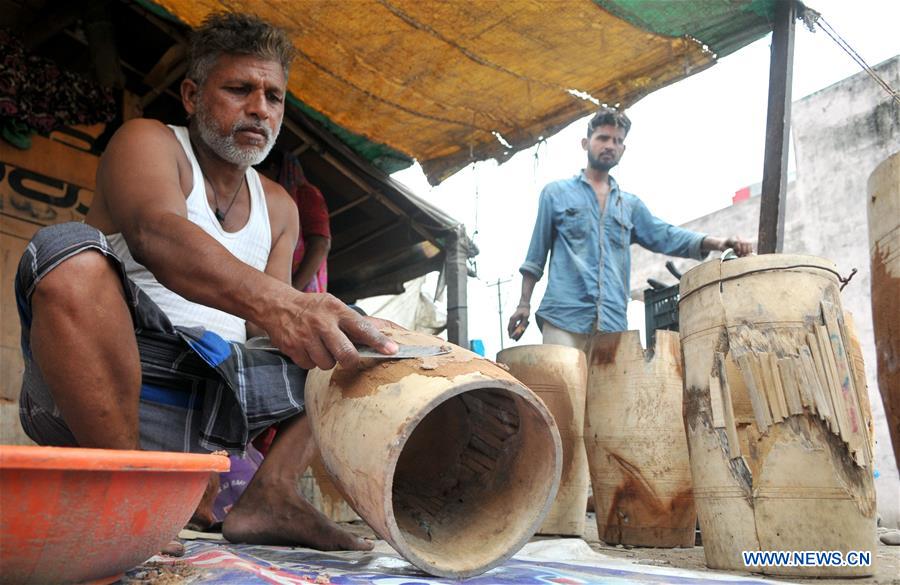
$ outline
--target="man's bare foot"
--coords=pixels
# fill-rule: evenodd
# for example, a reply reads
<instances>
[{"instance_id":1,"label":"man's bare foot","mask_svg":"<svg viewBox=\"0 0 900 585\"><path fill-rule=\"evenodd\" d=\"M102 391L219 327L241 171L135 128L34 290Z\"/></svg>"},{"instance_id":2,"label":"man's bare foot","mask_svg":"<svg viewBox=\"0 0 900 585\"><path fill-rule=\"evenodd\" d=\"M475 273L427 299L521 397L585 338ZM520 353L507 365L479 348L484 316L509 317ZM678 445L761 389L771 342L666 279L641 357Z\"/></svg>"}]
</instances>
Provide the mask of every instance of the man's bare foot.
<instances>
[{"instance_id":1,"label":"man's bare foot","mask_svg":"<svg viewBox=\"0 0 900 585\"><path fill-rule=\"evenodd\" d=\"M214 503L218 495L220 484L220 477L218 472L211 472L208 481L207 486L201 499L194 513L185 527L189 529L202 532L207 530L217 522L214 513Z\"/></svg>"},{"instance_id":2,"label":"man's bare foot","mask_svg":"<svg viewBox=\"0 0 900 585\"><path fill-rule=\"evenodd\" d=\"M182 543L177 540L172 540L167 544L162 547L160 554L167 556L180 557L184 555L185 549Z\"/></svg>"},{"instance_id":3,"label":"man's bare foot","mask_svg":"<svg viewBox=\"0 0 900 585\"><path fill-rule=\"evenodd\" d=\"M225 518L222 529L223 534L229 542L272 545L302 546L324 551L337 550L351 550L365 551L373 549L373 544L342 529L300 496L293 485L287 488L283 483L280 487L253 482Z\"/></svg>"}]
</instances>

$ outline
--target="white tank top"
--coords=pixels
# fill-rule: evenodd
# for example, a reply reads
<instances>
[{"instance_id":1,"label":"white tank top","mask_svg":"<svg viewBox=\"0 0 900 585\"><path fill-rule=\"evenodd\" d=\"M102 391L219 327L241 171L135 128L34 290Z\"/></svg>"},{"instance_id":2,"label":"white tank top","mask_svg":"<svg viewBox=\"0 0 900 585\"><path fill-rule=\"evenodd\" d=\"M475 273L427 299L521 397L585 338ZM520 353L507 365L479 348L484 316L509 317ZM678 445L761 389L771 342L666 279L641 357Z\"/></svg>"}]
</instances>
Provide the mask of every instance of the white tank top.
<instances>
[{"instance_id":1,"label":"white tank top","mask_svg":"<svg viewBox=\"0 0 900 585\"><path fill-rule=\"evenodd\" d=\"M192 167L193 187L186 200L188 218L231 252L236 258L261 271L265 269L271 248L272 237L264 191L257 172L251 168L247 169L246 177L251 199L250 217L244 227L235 232L226 232L218 222L208 202L203 175L191 145L187 128L170 126L187 155ZM216 309L192 302L164 287L147 268L135 261L121 233L108 235L108 242L124 264L128 276L167 314L174 326L201 326L220 335L225 339L242 342L246 341L246 325L245 320Z\"/></svg>"}]
</instances>

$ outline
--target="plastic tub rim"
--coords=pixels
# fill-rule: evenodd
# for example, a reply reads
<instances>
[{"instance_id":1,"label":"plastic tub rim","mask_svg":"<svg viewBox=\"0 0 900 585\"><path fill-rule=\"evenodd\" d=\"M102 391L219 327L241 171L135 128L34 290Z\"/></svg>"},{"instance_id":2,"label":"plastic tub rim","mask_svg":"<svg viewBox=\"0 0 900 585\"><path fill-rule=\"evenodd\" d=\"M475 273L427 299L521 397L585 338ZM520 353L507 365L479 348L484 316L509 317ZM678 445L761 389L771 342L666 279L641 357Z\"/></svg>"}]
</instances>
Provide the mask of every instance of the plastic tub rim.
<instances>
[{"instance_id":1,"label":"plastic tub rim","mask_svg":"<svg viewBox=\"0 0 900 585\"><path fill-rule=\"evenodd\" d=\"M224 472L230 469L229 458L221 455L154 451L122 450L20 445L0 445L0 470L6 471L17 470L113 471L202 472Z\"/></svg>"}]
</instances>

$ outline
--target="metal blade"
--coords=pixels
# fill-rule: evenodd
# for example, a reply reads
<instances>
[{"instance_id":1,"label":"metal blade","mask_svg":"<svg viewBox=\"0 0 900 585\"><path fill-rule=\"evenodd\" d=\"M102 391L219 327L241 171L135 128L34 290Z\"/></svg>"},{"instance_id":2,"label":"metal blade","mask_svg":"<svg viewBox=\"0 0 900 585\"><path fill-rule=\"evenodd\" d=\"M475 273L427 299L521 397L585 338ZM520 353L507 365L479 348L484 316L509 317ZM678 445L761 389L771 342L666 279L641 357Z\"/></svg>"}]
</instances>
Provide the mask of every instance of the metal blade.
<instances>
[{"instance_id":1,"label":"metal blade","mask_svg":"<svg viewBox=\"0 0 900 585\"><path fill-rule=\"evenodd\" d=\"M450 353L451 349L449 346L439 346L399 345L399 351L395 354L389 355L383 354L372 348L365 346L357 346L357 350L361 358L374 359L400 359L417 358L435 356Z\"/></svg>"},{"instance_id":2,"label":"metal blade","mask_svg":"<svg viewBox=\"0 0 900 585\"><path fill-rule=\"evenodd\" d=\"M390 355L383 354L372 348L367 346L357 346L356 348L361 358L372 359L403 359L427 357L441 355L450 353L451 349L449 346L438 346L400 345L397 353ZM281 351L273 345L269 337L253 337L244 344L249 349L279 352Z\"/></svg>"}]
</instances>

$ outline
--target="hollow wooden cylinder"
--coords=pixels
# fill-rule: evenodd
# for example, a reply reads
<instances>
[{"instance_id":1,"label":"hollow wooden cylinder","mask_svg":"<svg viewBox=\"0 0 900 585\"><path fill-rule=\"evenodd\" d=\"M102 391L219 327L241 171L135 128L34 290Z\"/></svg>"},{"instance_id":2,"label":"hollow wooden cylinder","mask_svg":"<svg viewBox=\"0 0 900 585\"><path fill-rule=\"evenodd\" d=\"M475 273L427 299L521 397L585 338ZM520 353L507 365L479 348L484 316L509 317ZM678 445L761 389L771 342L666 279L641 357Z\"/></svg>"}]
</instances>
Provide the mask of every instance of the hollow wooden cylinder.
<instances>
[{"instance_id":1,"label":"hollow wooden cylinder","mask_svg":"<svg viewBox=\"0 0 900 585\"><path fill-rule=\"evenodd\" d=\"M872 575L873 566L744 566L741 551L869 551L874 563L876 514L871 449L871 421L861 364L842 311L836 267L827 260L809 256L771 254L722 262L705 262L686 273L681 281L680 326L685 364L684 410L694 487L706 559L708 567L793 576L840 577Z\"/></svg>"},{"instance_id":2,"label":"hollow wooden cylinder","mask_svg":"<svg viewBox=\"0 0 900 585\"><path fill-rule=\"evenodd\" d=\"M503 562L525 544L542 522L556 494L561 470L561 444L556 424L541 399L499 366L452 344L449 355L401 360L374 360L370 368L354 372L337 367L330 371L312 370L305 386L308 412L325 467L353 508L377 533L415 566L433 575L455 578L477 575ZM400 345L448 345L439 338L417 333L386 330Z\"/></svg>"},{"instance_id":3,"label":"hollow wooden cylinder","mask_svg":"<svg viewBox=\"0 0 900 585\"><path fill-rule=\"evenodd\" d=\"M900 469L900 153L896 153L881 163L870 176L868 183L868 214L871 269L871 288L872 310L877 360L878 383L883 403L897 465Z\"/></svg>"},{"instance_id":4,"label":"hollow wooden cylinder","mask_svg":"<svg viewBox=\"0 0 900 585\"><path fill-rule=\"evenodd\" d=\"M696 517L691 488L691 475L681 409L682 391L681 357L678 334L670 331L657 331L655 351L643 351L638 331L598 334L593 338L589 366L585 422L585 436L599 537L607 543L659 547L690 547L694 545Z\"/></svg>"},{"instance_id":5,"label":"hollow wooden cylinder","mask_svg":"<svg viewBox=\"0 0 900 585\"><path fill-rule=\"evenodd\" d=\"M556 498L538 532L544 534L583 536L584 531L589 480L586 454L583 440L586 378L587 374L585 354L577 349L558 345L546 344L518 346L502 350L497 356L497 361L507 366L510 373L538 395L549 409L557 423L562 443L562 470L560 483Z\"/></svg>"},{"instance_id":6,"label":"hollow wooden cylinder","mask_svg":"<svg viewBox=\"0 0 900 585\"><path fill-rule=\"evenodd\" d=\"M316 458L310 466L305 471L300 481L300 492L313 506L334 522L351 522L359 519L358 515L354 512L329 476L320 458Z\"/></svg>"}]
</instances>

